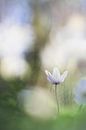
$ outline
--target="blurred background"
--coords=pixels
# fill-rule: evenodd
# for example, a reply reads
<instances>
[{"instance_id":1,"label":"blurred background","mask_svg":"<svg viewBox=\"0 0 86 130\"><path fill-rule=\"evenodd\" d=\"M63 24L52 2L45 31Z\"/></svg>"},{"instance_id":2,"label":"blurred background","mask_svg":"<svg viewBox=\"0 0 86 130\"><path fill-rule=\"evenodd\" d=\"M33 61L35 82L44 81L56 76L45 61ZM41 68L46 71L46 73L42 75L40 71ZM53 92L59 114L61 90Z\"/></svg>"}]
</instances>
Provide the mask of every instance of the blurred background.
<instances>
[{"instance_id":1,"label":"blurred background","mask_svg":"<svg viewBox=\"0 0 86 130\"><path fill-rule=\"evenodd\" d=\"M45 129L54 130L56 129L63 130L64 126L66 130L70 128L70 130L77 130L81 129L85 130L86 126L84 121L86 117L81 114L78 120L84 122L79 126L78 127L79 122L75 123L75 125L71 124L73 117L69 115L73 115L73 112L77 110L77 105L74 100L74 94L73 92L74 88L82 77L86 77L86 0L25 0L0 0L0 129L3 130L11 129L16 130L25 130L29 129L31 130L35 129L40 130ZM63 84L59 85L58 90L58 94L59 102L61 109L62 113L67 113L70 117L60 117L60 119L56 120L56 115L58 116L56 111L56 103L54 97L54 88L47 80L45 73L46 69L52 72L54 67L58 67L61 72L68 70L69 72L68 76ZM39 123L32 120L38 120L38 118L47 119L55 119L55 121L48 122L43 124L44 123ZM62 126L61 123L63 120L64 124ZM73 118L77 119L77 116Z\"/></svg>"}]
</instances>

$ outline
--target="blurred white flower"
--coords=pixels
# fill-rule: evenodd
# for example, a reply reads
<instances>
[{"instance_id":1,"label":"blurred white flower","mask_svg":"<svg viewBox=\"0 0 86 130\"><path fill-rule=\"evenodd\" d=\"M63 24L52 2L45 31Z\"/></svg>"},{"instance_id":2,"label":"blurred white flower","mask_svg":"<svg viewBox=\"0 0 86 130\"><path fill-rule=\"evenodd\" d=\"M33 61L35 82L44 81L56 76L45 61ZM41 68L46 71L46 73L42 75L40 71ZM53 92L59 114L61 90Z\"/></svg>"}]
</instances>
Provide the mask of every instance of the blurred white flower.
<instances>
[{"instance_id":1,"label":"blurred white flower","mask_svg":"<svg viewBox=\"0 0 86 130\"><path fill-rule=\"evenodd\" d=\"M78 85L74 90L74 97L75 95L74 99L76 103L82 105L82 104L85 105L86 103L86 80L84 79L80 81Z\"/></svg>"},{"instance_id":2,"label":"blurred white flower","mask_svg":"<svg viewBox=\"0 0 86 130\"><path fill-rule=\"evenodd\" d=\"M55 67L53 70L53 71L52 75L49 71L45 70L45 72L47 76L48 81L52 83L53 84L57 85L63 82L64 82L64 81L68 74L68 71L63 71L65 72L61 75L59 70L57 70L59 69Z\"/></svg>"},{"instance_id":3,"label":"blurred white flower","mask_svg":"<svg viewBox=\"0 0 86 130\"><path fill-rule=\"evenodd\" d=\"M18 100L20 108L24 110L26 114L39 119L47 119L56 117L57 113L57 109L56 104L54 98L51 93L47 90L42 88L42 87L37 86L37 88L35 85L35 88L30 90L28 89L21 90L18 94Z\"/></svg>"},{"instance_id":4,"label":"blurred white flower","mask_svg":"<svg viewBox=\"0 0 86 130\"><path fill-rule=\"evenodd\" d=\"M14 56L12 57L17 56L23 56L25 52L30 51L33 47L35 36L34 30L33 30L32 26L29 25L25 26L21 27L23 26L14 25L10 26L12 25L8 25L3 23L4 24L0 24L0 57L4 58L2 57Z\"/></svg>"},{"instance_id":5,"label":"blurred white flower","mask_svg":"<svg viewBox=\"0 0 86 130\"><path fill-rule=\"evenodd\" d=\"M13 57L9 56L11 57L2 58L1 62L0 71L2 77L6 79L10 79L16 77L18 77L23 78L23 77L27 72L28 69L29 71L29 67L27 63L23 58L19 57L15 57L11 56Z\"/></svg>"}]
</instances>

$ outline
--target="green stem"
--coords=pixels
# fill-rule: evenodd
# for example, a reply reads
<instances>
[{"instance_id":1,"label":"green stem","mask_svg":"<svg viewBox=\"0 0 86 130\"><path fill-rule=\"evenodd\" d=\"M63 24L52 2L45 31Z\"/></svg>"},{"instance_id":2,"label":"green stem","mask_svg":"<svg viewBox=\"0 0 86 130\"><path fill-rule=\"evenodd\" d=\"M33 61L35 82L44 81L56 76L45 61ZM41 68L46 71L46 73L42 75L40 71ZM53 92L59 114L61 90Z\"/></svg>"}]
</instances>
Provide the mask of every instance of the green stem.
<instances>
[{"instance_id":1,"label":"green stem","mask_svg":"<svg viewBox=\"0 0 86 130\"><path fill-rule=\"evenodd\" d=\"M84 105L80 105L78 111L79 112L82 110L83 106Z\"/></svg>"},{"instance_id":2,"label":"green stem","mask_svg":"<svg viewBox=\"0 0 86 130\"><path fill-rule=\"evenodd\" d=\"M49 87L51 88L49 88L51 93L52 93L52 86Z\"/></svg>"},{"instance_id":3,"label":"green stem","mask_svg":"<svg viewBox=\"0 0 86 130\"><path fill-rule=\"evenodd\" d=\"M58 114L59 112L59 103L57 95L57 85L55 85L55 94L57 106L58 110Z\"/></svg>"}]
</instances>

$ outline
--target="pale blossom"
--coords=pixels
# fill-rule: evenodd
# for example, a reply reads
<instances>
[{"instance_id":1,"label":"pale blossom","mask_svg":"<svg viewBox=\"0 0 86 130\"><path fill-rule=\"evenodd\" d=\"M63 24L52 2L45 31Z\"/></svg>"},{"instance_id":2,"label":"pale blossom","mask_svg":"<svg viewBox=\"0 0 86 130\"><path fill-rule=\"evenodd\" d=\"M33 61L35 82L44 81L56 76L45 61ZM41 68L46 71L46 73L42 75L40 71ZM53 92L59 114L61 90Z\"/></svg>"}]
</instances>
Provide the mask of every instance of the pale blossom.
<instances>
[{"instance_id":1,"label":"pale blossom","mask_svg":"<svg viewBox=\"0 0 86 130\"><path fill-rule=\"evenodd\" d=\"M47 76L48 81L52 83L53 84L57 85L63 83L68 74L68 71L64 71L62 75L60 73L59 69L55 67L53 70L53 72L51 74L49 71L45 70L45 72Z\"/></svg>"}]
</instances>

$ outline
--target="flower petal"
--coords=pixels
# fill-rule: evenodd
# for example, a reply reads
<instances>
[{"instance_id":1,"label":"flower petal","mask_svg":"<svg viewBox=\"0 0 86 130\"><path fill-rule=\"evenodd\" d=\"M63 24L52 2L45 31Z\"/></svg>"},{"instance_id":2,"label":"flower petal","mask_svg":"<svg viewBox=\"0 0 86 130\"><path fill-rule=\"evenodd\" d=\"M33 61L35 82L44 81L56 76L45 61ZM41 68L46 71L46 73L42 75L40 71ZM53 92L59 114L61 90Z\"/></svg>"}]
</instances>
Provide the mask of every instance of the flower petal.
<instances>
[{"instance_id":1,"label":"flower petal","mask_svg":"<svg viewBox=\"0 0 86 130\"><path fill-rule=\"evenodd\" d=\"M60 70L59 72L58 68L55 67L53 70L53 73L52 73L54 80L59 81L60 79Z\"/></svg>"},{"instance_id":2,"label":"flower petal","mask_svg":"<svg viewBox=\"0 0 86 130\"><path fill-rule=\"evenodd\" d=\"M45 74L48 76L50 72L49 73L46 69L45 71Z\"/></svg>"},{"instance_id":3,"label":"flower petal","mask_svg":"<svg viewBox=\"0 0 86 130\"><path fill-rule=\"evenodd\" d=\"M45 71L45 72L47 76L48 81L52 83L54 83L54 79L51 73L46 70Z\"/></svg>"},{"instance_id":4,"label":"flower petal","mask_svg":"<svg viewBox=\"0 0 86 130\"><path fill-rule=\"evenodd\" d=\"M64 82L64 81L68 74L68 71L66 71L61 75L60 82Z\"/></svg>"}]
</instances>

